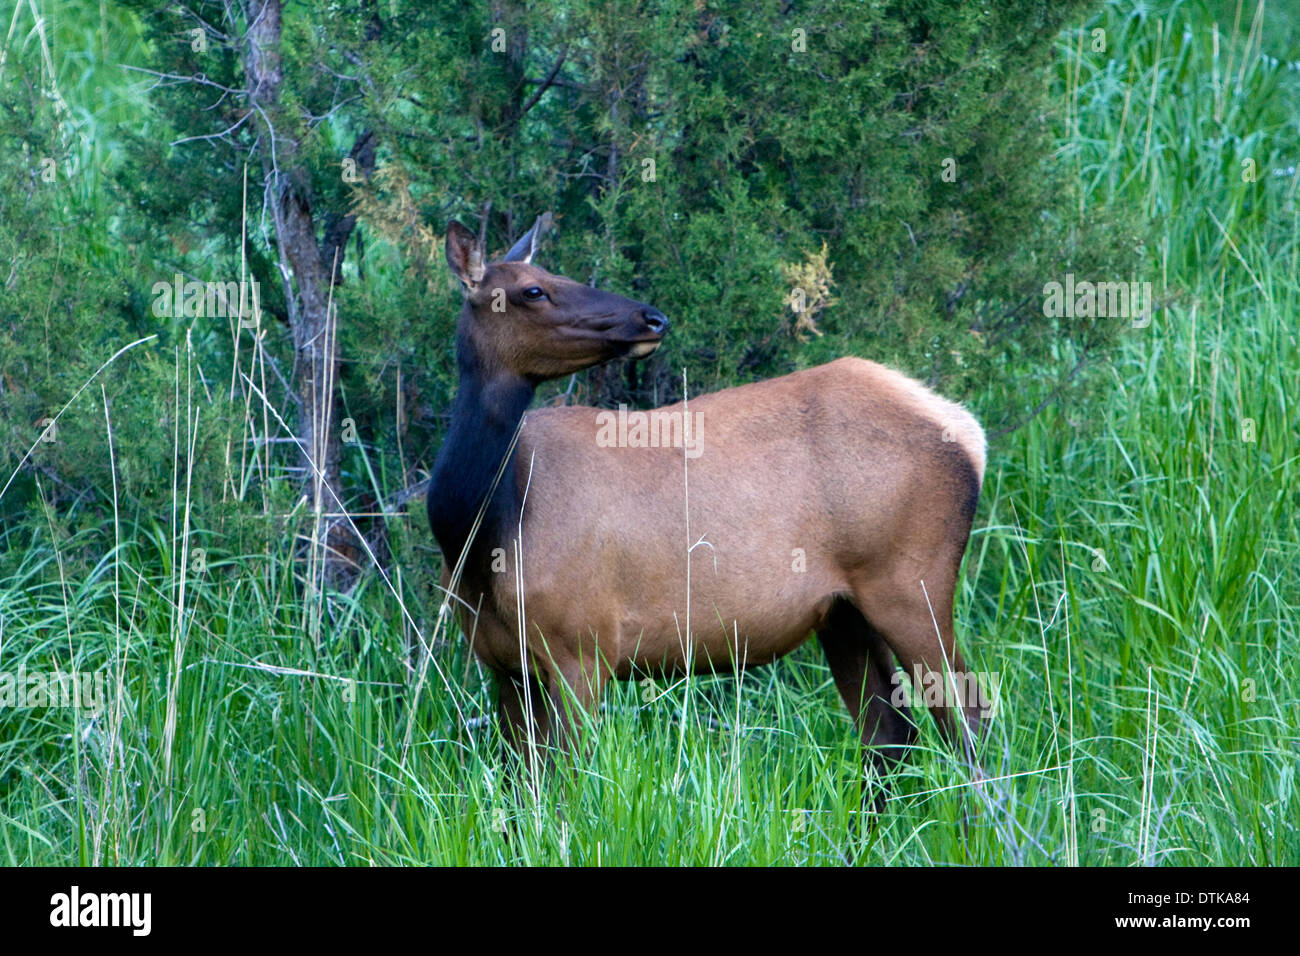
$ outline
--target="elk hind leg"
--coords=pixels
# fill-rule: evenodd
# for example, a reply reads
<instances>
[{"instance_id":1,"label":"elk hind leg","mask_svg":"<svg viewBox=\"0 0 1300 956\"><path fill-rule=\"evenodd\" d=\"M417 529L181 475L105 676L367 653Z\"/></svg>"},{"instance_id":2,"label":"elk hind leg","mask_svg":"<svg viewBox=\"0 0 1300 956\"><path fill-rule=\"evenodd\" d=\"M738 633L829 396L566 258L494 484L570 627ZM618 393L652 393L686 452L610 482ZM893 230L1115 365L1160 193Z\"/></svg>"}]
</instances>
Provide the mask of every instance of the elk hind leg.
<instances>
[{"instance_id":1,"label":"elk hind leg","mask_svg":"<svg viewBox=\"0 0 1300 956\"><path fill-rule=\"evenodd\" d=\"M855 589L858 602L913 681L916 693L927 705L945 738L952 744L959 744L967 760L974 761L973 745L980 731L986 704L973 675L967 673L964 661L956 645L953 624L953 601L955 574L936 573L932 577L898 581L881 581ZM924 685L915 687L915 678L919 675Z\"/></svg>"},{"instance_id":2,"label":"elk hind leg","mask_svg":"<svg viewBox=\"0 0 1300 956\"><path fill-rule=\"evenodd\" d=\"M837 687L859 729L864 749L864 758L870 761L876 773L882 776L892 770L913 740L916 730L907 705L898 695L894 656L883 636L849 600L839 599L835 603L818 635Z\"/></svg>"}]
</instances>

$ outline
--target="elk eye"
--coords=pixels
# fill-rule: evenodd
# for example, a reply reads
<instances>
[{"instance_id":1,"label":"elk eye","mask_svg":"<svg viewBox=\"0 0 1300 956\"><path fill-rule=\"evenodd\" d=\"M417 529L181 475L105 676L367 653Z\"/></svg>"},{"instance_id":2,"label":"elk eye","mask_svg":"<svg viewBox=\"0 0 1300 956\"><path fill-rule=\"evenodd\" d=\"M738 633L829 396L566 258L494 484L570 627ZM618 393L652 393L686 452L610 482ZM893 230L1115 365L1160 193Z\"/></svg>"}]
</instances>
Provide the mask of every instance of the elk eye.
<instances>
[{"instance_id":1,"label":"elk eye","mask_svg":"<svg viewBox=\"0 0 1300 956\"><path fill-rule=\"evenodd\" d=\"M523 297L530 301L535 301L546 297L546 292L540 287L535 286L524 289L522 293Z\"/></svg>"}]
</instances>

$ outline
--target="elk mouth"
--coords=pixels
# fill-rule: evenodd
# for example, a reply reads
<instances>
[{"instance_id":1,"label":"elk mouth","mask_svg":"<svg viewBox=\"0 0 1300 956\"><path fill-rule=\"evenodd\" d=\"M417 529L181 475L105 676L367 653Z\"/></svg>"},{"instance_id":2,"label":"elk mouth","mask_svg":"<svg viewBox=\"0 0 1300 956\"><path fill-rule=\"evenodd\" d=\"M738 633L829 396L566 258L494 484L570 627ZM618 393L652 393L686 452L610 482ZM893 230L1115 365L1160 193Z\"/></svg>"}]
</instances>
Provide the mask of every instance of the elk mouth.
<instances>
[{"instance_id":1,"label":"elk mouth","mask_svg":"<svg viewBox=\"0 0 1300 956\"><path fill-rule=\"evenodd\" d=\"M633 316L622 316L615 318L604 318L588 324L584 331L605 339L610 346L618 349L617 357L636 359L647 357L657 350L669 327L669 320L658 310L648 306L640 308Z\"/></svg>"},{"instance_id":2,"label":"elk mouth","mask_svg":"<svg viewBox=\"0 0 1300 956\"><path fill-rule=\"evenodd\" d=\"M669 328L670 323L667 317L657 309L647 306L640 309L639 320L649 333L649 337L633 339L627 349L626 356L635 359L644 358L656 351Z\"/></svg>"},{"instance_id":3,"label":"elk mouth","mask_svg":"<svg viewBox=\"0 0 1300 956\"><path fill-rule=\"evenodd\" d=\"M655 339L636 342L631 343L626 353L626 357L636 359L647 357L657 350L661 343L661 339Z\"/></svg>"}]
</instances>

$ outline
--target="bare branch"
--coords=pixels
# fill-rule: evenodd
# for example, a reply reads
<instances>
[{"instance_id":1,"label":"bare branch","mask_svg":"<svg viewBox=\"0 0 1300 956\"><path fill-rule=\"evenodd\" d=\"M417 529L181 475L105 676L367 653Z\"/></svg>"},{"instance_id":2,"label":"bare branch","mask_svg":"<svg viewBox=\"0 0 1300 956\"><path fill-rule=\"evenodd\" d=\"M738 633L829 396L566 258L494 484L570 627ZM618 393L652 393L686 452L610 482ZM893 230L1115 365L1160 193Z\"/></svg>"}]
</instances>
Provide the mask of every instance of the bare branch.
<instances>
[{"instance_id":1,"label":"bare branch","mask_svg":"<svg viewBox=\"0 0 1300 956\"><path fill-rule=\"evenodd\" d=\"M536 104L556 80L557 76L567 57L569 46L565 44L552 68L548 74L541 82L538 88L523 105L515 118L516 122Z\"/></svg>"}]
</instances>

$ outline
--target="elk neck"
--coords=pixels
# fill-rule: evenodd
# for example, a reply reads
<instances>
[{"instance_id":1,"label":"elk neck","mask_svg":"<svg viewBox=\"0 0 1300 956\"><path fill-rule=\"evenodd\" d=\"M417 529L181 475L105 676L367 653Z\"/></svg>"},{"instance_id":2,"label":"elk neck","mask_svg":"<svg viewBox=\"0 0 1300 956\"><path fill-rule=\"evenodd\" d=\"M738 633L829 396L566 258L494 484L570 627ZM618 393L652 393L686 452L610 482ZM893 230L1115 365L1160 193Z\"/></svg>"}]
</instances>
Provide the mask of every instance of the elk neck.
<instances>
[{"instance_id":1,"label":"elk neck","mask_svg":"<svg viewBox=\"0 0 1300 956\"><path fill-rule=\"evenodd\" d=\"M502 533L519 519L520 499L515 474L515 451L511 450L517 428L535 393L535 382L503 367L490 367L475 348L462 323L457 342L459 383L452 410L450 427L435 463L428 499L429 520L449 568L454 567L469 540L473 524L508 453L510 457L483 516L466 561L467 575L491 547L504 546Z\"/></svg>"}]
</instances>

